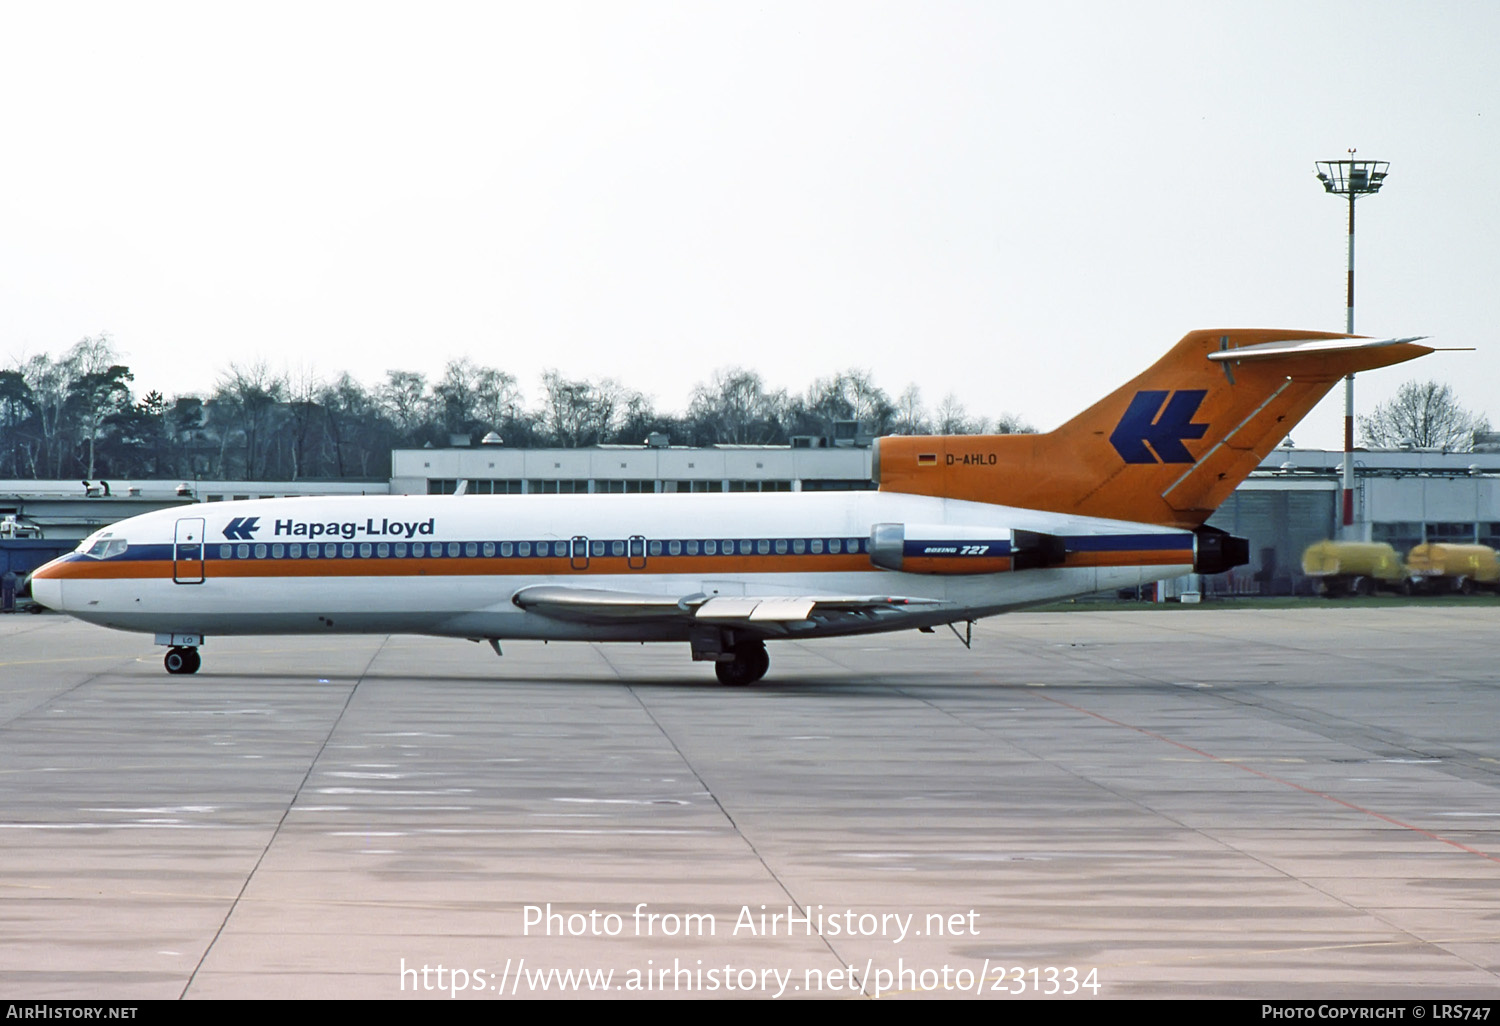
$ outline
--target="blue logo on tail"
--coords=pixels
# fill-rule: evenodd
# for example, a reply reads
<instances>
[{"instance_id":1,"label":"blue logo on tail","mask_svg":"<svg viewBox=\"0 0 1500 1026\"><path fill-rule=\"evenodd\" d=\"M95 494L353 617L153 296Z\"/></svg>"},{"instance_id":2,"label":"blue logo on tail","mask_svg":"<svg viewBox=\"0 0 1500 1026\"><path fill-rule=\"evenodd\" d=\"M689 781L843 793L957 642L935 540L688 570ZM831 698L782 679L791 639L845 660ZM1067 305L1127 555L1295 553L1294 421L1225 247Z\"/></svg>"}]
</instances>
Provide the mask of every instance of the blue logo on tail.
<instances>
[{"instance_id":1,"label":"blue logo on tail","mask_svg":"<svg viewBox=\"0 0 1500 1026\"><path fill-rule=\"evenodd\" d=\"M1201 439L1208 429L1208 424L1191 423L1206 394L1206 390L1144 390L1136 393L1109 440L1125 462L1132 464L1189 463L1196 462L1182 441Z\"/></svg>"}]
</instances>

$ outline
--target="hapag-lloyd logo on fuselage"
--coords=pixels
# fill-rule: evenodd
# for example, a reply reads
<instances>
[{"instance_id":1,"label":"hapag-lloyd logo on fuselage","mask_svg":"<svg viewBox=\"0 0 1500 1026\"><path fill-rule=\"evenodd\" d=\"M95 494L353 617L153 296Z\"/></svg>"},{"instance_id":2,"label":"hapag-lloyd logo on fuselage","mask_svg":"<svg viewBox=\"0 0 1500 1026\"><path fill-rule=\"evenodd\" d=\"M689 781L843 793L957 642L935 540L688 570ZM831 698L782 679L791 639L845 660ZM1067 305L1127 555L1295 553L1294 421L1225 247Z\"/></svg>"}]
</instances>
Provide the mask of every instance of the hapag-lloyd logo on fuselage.
<instances>
[{"instance_id":1,"label":"hapag-lloyd logo on fuselage","mask_svg":"<svg viewBox=\"0 0 1500 1026\"><path fill-rule=\"evenodd\" d=\"M308 521L293 519L274 519L273 536L312 539L323 537L337 537L349 540L357 538L386 538L409 539L419 536L433 536L435 532L435 518L418 521L404 521L385 518L368 518L364 521ZM235 540L251 540L259 529L259 517L236 517L223 528L223 537Z\"/></svg>"},{"instance_id":2,"label":"hapag-lloyd logo on fuselage","mask_svg":"<svg viewBox=\"0 0 1500 1026\"><path fill-rule=\"evenodd\" d=\"M367 518L364 522L350 521L311 522L288 519L275 521L274 534L279 537L286 536L312 539L324 536L337 536L345 539L385 537L408 539L418 536L432 536L435 532L435 518L429 518L424 521L407 521Z\"/></svg>"}]
</instances>

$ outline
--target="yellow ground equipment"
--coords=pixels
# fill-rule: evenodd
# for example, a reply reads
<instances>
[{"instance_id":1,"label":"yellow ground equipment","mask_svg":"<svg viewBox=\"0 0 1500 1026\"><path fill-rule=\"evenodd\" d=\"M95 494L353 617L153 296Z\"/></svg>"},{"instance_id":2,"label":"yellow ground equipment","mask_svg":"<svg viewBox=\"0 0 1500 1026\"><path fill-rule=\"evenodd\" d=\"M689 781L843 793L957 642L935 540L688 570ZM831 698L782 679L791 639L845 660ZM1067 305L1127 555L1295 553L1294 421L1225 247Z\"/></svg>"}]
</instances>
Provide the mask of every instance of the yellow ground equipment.
<instances>
[{"instance_id":1,"label":"yellow ground equipment","mask_svg":"<svg viewBox=\"0 0 1500 1026\"><path fill-rule=\"evenodd\" d=\"M1353 594L1372 594L1379 588L1403 590L1407 582L1407 571L1395 549L1387 543L1353 542L1325 540L1313 544L1304 551L1302 562L1303 574L1317 582L1319 593L1329 597Z\"/></svg>"},{"instance_id":2,"label":"yellow ground equipment","mask_svg":"<svg viewBox=\"0 0 1500 1026\"><path fill-rule=\"evenodd\" d=\"M1479 587L1494 589L1500 586L1500 561L1494 548L1478 544L1424 543L1413 548L1408 555L1408 566L1413 585L1427 591L1456 591L1468 593Z\"/></svg>"}]
</instances>

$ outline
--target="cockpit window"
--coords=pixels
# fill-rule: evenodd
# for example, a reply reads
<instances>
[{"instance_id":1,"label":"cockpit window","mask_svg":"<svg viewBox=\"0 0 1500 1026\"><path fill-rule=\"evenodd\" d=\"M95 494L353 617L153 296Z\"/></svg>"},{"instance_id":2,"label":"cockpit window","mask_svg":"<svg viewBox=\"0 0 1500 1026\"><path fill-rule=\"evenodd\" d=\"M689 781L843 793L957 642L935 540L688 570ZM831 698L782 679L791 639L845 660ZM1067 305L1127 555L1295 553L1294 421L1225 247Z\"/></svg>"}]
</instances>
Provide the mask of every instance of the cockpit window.
<instances>
[{"instance_id":1,"label":"cockpit window","mask_svg":"<svg viewBox=\"0 0 1500 1026\"><path fill-rule=\"evenodd\" d=\"M126 539L112 537L106 534L96 537L88 548L84 550L84 554L97 559L111 558L122 554L128 549L128 543Z\"/></svg>"}]
</instances>

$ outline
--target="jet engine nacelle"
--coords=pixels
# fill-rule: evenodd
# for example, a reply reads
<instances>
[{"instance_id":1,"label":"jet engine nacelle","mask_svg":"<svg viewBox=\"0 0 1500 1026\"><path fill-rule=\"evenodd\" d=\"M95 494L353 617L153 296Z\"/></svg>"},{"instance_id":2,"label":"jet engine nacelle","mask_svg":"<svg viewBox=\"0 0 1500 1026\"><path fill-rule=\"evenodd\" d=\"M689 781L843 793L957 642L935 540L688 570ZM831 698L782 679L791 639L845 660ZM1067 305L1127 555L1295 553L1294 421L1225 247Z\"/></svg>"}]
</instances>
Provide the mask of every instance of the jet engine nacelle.
<instances>
[{"instance_id":1,"label":"jet engine nacelle","mask_svg":"<svg viewBox=\"0 0 1500 1026\"><path fill-rule=\"evenodd\" d=\"M978 574L1061 565L1067 556L1063 539L1039 532L994 528L941 525L878 524L873 528L869 548L871 563L880 568L918 574Z\"/></svg>"},{"instance_id":2,"label":"jet engine nacelle","mask_svg":"<svg viewBox=\"0 0 1500 1026\"><path fill-rule=\"evenodd\" d=\"M1196 537L1194 567L1194 573L1209 575L1225 572L1235 567L1249 564L1249 540L1205 525L1194 532Z\"/></svg>"}]
</instances>

